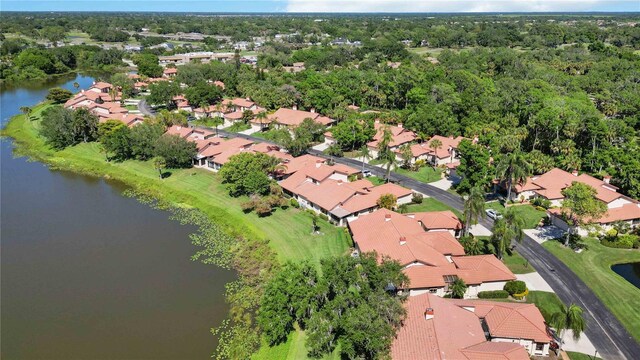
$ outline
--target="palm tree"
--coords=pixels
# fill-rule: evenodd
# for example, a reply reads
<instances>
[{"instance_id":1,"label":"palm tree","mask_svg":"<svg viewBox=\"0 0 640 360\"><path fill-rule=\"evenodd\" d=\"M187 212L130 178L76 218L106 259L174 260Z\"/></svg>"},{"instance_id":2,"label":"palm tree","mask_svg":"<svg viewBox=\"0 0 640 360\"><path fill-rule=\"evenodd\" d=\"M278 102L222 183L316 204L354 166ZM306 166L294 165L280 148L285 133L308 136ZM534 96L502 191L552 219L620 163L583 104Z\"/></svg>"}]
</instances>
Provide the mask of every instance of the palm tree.
<instances>
[{"instance_id":1,"label":"palm tree","mask_svg":"<svg viewBox=\"0 0 640 360\"><path fill-rule=\"evenodd\" d=\"M432 150L433 150L434 155L433 160L433 164L434 170L437 164L437 150L441 148L442 148L442 142L438 139L432 139L429 144L429 148Z\"/></svg>"},{"instance_id":2,"label":"palm tree","mask_svg":"<svg viewBox=\"0 0 640 360\"><path fill-rule=\"evenodd\" d=\"M462 280L462 279L458 278L457 279L453 281L449 287L449 288L451 292L451 297L460 299L464 298L464 294L466 293L467 287L466 283Z\"/></svg>"},{"instance_id":3,"label":"palm tree","mask_svg":"<svg viewBox=\"0 0 640 360\"><path fill-rule=\"evenodd\" d=\"M472 235L464 236L459 239L460 244L462 245L465 251L466 255L481 255L483 252L482 245L484 244L477 239Z\"/></svg>"},{"instance_id":4,"label":"palm tree","mask_svg":"<svg viewBox=\"0 0 640 360\"><path fill-rule=\"evenodd\" d=\"M496 220L493 227L491 240L493 242L497 252L498 258L502 260L505 252L510 248L514 240L521 242L523 238L522 228L524 227L524 222L522 218L511 209L508 209L503 218Z\"/></svg>"},{"instance_id":5,"label":"palm tree","mask_svg":"<svg viewBox=\"0 0 640 360\"><path fill-rule=\"evenodd\" d=\"M483 191L480 187L475 187L471 189L469 194L465 196L464 207L464 217L465 221L464 232L464 236L468 236L471 225L477 223L478 219L485 216L485 199Z\"/></svg>"},{"instance_id":6,"label":"palm tree","mask_svg":"<svg viewBox=\"0 0 640 360\"><path fill-rule=\"evenodd\" d=\"M364 172L365 168L365 163L372 158L368 147L365 143L361 148L360 150L360 154L362 158L362 172Z\"/></svg>"},{"instance_id":7,"label":"palm tree","mask_svg":"<svg viewBox=\"0 0 640 360\"><path fill-rule=\"evenodd\" d=\"M497 165L496 169L497 177L500 181L507 181L507 200L511 200L511 195L513 184L524 183L531 172L531 166L528 162L523 153L519 151L517 151L504 155Z\"/></svg>"},{"instance_id":8,"label":"palm tree","mask_svg":"<svg viewBox=\"0 0 640 360\"><path fill-rule=\"evenodd\" d=\"M109 94L112 102L115 102L118 92L115 86L109 90Z\"/></svg>"},{"instance_id":9,"label":"palm tree","mask_svg":"<svg viewBox=\"0 0 640 360\"><path fill-rule=\"evenodd\" d=\"M161 156L158 156L153 159L153 165L155 169L159 171L159 176L161 180L163 177L163 169L167 168L166 167L166 162L165 158Z\"/></svg>"},{"instance_id":10,"label":"palm tree","mask_svg":"<svg viewBox=\"0 0 640 360\"><path fill-rule=\"evenodd\" d=\"M263 129L263 122L266 118L267 120L267 115L266 111L261 111L256 115L256 119L259 121L260 125L260 131L264 130Z\"/></svg>"},{"instance_id":11,"label":"palm tree","mask_svg":"<svg viewBox=\"0 0 640 360\"><path fill-rule=\"evenodd\" d=\"M560 334L559 335L561 340L559 345L559 349L562 350L564 332L568 329L572 330L574 339L577 340L580 338L582 332L584 332L586 325L583 315L583 309L575 304L572 303L567 309L564 305L560 311L552 315L551 324Z\"/></svg>"},{"instance_id":12,"label":"palm tree","mask_svg":"<svg viewBox=\"0 0 640 360\"><path fill-rule=\"evenodd\" d=\"M392 170L392 169L396 169L398 164L397 160L396 155L394 152L389 149L382 154L382 158L387 169L386 174L386 182L388 183L390 180L390 174Z\"/></svg>"},{"instance_id":13,"label":"palm tree","mask_svg":"<svg viewBox=\"0 0 640 360\"><path fill-rule=\"evenodd\" d=\"M27 106L22 106L21 108L20 106L20 111L26 115L27 120L30 120L30 115L32 111L32 108Z\"/></svg>"}]
</instances>

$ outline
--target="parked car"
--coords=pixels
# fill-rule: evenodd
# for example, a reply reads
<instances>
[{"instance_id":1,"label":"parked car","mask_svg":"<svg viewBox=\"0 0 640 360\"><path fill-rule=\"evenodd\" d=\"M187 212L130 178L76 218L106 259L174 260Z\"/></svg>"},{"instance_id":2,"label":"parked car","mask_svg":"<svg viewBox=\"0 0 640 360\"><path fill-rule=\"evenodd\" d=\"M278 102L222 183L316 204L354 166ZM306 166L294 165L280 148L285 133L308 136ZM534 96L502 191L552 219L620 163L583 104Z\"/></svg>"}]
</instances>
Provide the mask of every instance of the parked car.
<instances>
[{"instance_id":1,"label":"parked car","mask_svg":"<svg viewBox=\"0 0 640 360\"><path fill-rule=\"evenodd\" d=\"M485 211L488 217L494 220L495 220L499 219L503 217L500 213L493 209L486 209Z\"/></svg>"},{"instance_id":2,"label":"parked car","mask_svg":"<svg viewBox=\"0 0 640 360\"><path fill-rule=\"evenodd\" d=\"M364 177L368 177L372 176L372 175L371 171L367 170L363 171L362 173Z\"/></svg>"}]
</instances>

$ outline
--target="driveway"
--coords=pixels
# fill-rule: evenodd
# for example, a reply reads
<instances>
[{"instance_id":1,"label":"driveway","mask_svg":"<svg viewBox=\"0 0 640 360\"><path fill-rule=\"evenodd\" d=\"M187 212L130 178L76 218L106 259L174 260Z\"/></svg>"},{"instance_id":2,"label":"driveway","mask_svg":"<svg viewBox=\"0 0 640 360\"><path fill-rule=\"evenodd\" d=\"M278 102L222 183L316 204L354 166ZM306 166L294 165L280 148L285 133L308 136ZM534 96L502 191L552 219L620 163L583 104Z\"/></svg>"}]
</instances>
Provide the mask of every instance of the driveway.
<instances>
[{"instance_id":1,"label":"driveway","mask_svg":"<svg viewBox=\"0 0 640 360\"><path fill-rule=\"evenodd\" d=\"M531 272L533 273L521 274L516 274L517 279L525 282L529 290L535 291L554 292L550 285L543 279L538 272Z\"/></svg>"},{"instance_id":2,"label":"driveway","mask_svg":"<svg viewBox=\"0 0 640 360\"><path fill-rule=\"evenodd\" d=\"M143 99L139 101L137 105L138 109L142 114L150 116L154 116L156 112L147 104L146 100Z\"/></svg>"},{"instance_id":3,"label":"driveway","mask_svg":"<svg viewBox=\"0 0 640 360\"><path fill-rule=\"evenodd\" d=\"M564 235L564 232L560 229L554 226L545 226L547 227L542 227L534 229L527 229L523 230L524 233L540 244L544 243L546 241L561 237Z\"/></svg>"}]
</instances>

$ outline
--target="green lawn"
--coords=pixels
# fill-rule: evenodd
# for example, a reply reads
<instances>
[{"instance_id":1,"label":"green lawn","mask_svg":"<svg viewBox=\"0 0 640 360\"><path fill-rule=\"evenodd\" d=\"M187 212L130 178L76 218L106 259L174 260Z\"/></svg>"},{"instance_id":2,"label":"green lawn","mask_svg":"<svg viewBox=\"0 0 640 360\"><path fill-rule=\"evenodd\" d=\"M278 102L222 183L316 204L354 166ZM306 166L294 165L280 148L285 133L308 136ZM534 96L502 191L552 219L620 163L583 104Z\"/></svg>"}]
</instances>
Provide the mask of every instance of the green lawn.
<instances>
[{"instance_id":1,"label":"green lawn","mask_svg":"<svg viewBox=\"0 0 640 360\"><path fill-rule=\"evenodd\" d=\"M513 250L510 255L507 251L502 260L504 264L515 274L523 274L530 273L535 271L529 264L527 260L523 258L520 254ZM487 249L487 244L491 238L487 236L477 236L476 238L480 241L484 242L485 244L483 248ZM492 253L487 251L486 253Z\"/></svg>"},{"instance_id":2,"label":"green lawn","mask_svg":"<svg viewBox=\"0 0 640 360\"><path fill-rule=\"evenodd\" d=\"M123 162L106 162L97 142L82 144L59 151L50 150L37 135L38 121L25 121L23 114L9 124L3 134L17 138L16 143L26 145L17 151L25 151L37 160L45 161L53 167L122 181L134 188L178 206L199 208L234 235L267 239L281 261L298 261L309 260L319 265L320 259L345 253L351 245L351 241L343 229L324 222L320 223L320 235L312 235L312 221L307 213L293 208L285 210L278 209L270 216L260 218L253 213L244 214L239 205L247 198L234 198L229 196L217 174L203 169L192 169L170 170L170 175L162 181L150 162L146 162L131 160ZM37 118L44 106L37 106L31 118Z\"/></svg>"},{"instance_id":3,"label":"green lawn","mask_svg":"<svg viewBox=\"0 0 640 360\"><path fill-rule=\"evenodd\" d=\"M425 197L421 204L411 204L407 207L409 212L421 212L452 210L459 218L462 218L462 214L458 210L454 209L443 203L433 198L429 197Z\"/></svg>"},{"instance_id":4,"label":"green lawn","mask_svg":"<svg viewBox=\"0 0 640 360\"><path fill-rule=\"evenodd\" d=\"M307 355L307 351L305 343L306 338L305 331L297 330L289 334L286 342L269 348L268 344L264 343L263 344L258 352L252 356L251 360L268 360L275 359L298 360L303 360L312 359ZM321 360L340 360L339 347L337 347L332 354L322 357Z\"/></svg>"},{"instance_id":5,"label":"green lawn","mask_svg":"<svg viewBox=\"0 0 640 360\"><path fill-rule=\"evenodd\" d=\"M417 171L413 171L401 168L400 167L395 170L396 173L409 177L421 182L426 183L434 182L442 179L442 175L441 177L442 169L435 169L429 166L424 166Z\"/></svg>"},{"instance_id":6,"label":"green lawn","mask_svg":"<svg viewBox=\"0 0 640 360\"><path fill-rule=\"evenodd\" d=\"M594 357L594 355L589 355L581 353L575 352L567 352L567 354L571 360L603 360L599 357Z\"/></svg>"},{"instance_id":7,"label":"green lawn","mask_svg":"<svg viewBox=\"0 0 640 360\"><path fill-rule=\"evenodd\" d=\"M522 217L525 223L525 229L530 229L535 228L539 224L541 219L546 215L546 212L538 210L531 205L527 204L522 205L513 205L509 207ZM491 208L496 210L502 214L504 214L506 210L504 206L497 201L489 202L485 205L487 209Z\"/></svg>"},{"instance_id":8,"label":"green lawn","mask_svg":"<svg viewBox=\"0 0 640 360\"><path fill-rule=\"evenodd\" d=\"M560 311L561 311L564 305L560 299L556 294L551 292L537 291L530 291L526 298L526 302L535 304L541 312L546 322L550 323L552 315Z\"/></svg>"},{"instance_id":9,"label":"green lawn","mask_svg":"<svg viewBox=\"0 0 640 360\"><path fill-rule=\"evenodd\" d=\"M239 122L235 122L230 126L226 128L223 129L230 132L239 132L247 130L249 130L251 127L252 126L247 123Z\"/></svg>"},{"instance_id":10,"label":"green lawn","mask_svg":"<svg viewBox=\"0 0 640 360\"><path fill-rule=\"evenodd\" d=\"M622 323L636 340L640 341L640 293L639 289L611 270L611 266L618 263L640 262L640 250L616 249L602 246L596 238L585 238L584 242L589 248L578 254L556 241L547 241L542 245L562 261L570 268L583 280Z\"/></svg>"},{"instance_id":11,"label":"green lawn","mask_svg":"<svg viewBox=\"0 0 640 360\"><path fill-rule=\"evenodd\" d=\"M375 186L381 185L385 183L386 183L385 179L375 176L372 176L364 178L369 181Z\"/></svg>"}]
</instances>

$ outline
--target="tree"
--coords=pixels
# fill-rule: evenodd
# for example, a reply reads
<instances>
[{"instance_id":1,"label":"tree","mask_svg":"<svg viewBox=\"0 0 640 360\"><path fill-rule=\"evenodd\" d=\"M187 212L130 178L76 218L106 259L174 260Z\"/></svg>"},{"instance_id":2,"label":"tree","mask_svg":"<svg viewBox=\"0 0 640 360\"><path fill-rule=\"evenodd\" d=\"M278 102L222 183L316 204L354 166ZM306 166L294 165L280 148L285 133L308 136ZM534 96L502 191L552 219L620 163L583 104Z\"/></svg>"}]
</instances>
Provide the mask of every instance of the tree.
<instances>
[{"instance_id":1,"label":"tree","mask_svg":"<svg viewBox=\"0 0 640 360\"><path fill-rule=\"evenodd\" d=\"M154 155L154 147L159 138L162 136L165 131L164 125L145 122L143 123L132 127L129 135L130 141L131 155L139 160L146 160L152 158Z\"/></svg>"},{"instance_id":2,"label":"tree","mask_svg":"<svg viewBox=\"0 0 640 360\"><path fill-rule=\"evenodd\" d=\"M458 240L463 247L466 255L481 255L483 252L482 243L472 235L463 236Z\"/></svg>"},{"instance_id":3,"label":"tree","mask_svg":"<svg viewBox=\"0 0 640 360\"><path fill-rule=\"evenodd\" d=\"M364 172L365 168L365 163L367 163L371 158L371 156L369 148L365 143L361 148L360 151L360 155L362 158L362 172Z\"/></svg>"},{"instance_id":4,"label":"tree","mask_svg":"<svg viewBox=\"0 0 640 360\"><path fill-rule=\"evenodd\" d=\"M413 154L411 150L411 146L408 144L406 144L402 146L401 145L400 149L402 161L402 167L405 168L410 168L411 166L411 161L413 158Z\"/></svg>"},{"instance_id":5,"label":"tree","mask_svg":"<svg viewBox=\"0 0 640 360\"><path fill-rule=\"evenodd\" d=\"M267 114L266 111L261 111L257 114L256 115L256 119L259 121L260 125L260 129L262 132L264 122L267 118Z\"/></svg>"},{"instance_id":6,"label":"tree","mask_svg":"<svg viewBox=\"0 0 640 360\"><path fill-rule=\"evenodd\" d=\"M607 211L607 205L603 202L596 198L597 192L594 188L587 184L574 181L572 185L562 190L561 193L564 197L562 204L563 208L569 211L566 216L570 225L565 242L565 246L568 246L571 233L579 226L586 224L590 220L598 219L604 215Z\"/></svg>"},{"instance_id":7,"label":"tree","mask_svg":"<svg viewBox=\"0 0 640 360\"><path fill-rule=\"evenodd\" d=\"M41 37L48 40L52 43L54 47L57 46L57 43L62 40L66 38L66 33L65 29L61 26L45 26L40 32Z\"/></svg>"},{"instance_id":8,"label":"tree","mask_svg":"<svg viewBox=\"0 0 640 360\"><path fill-rule=\"evenodd\" d=\"M560 311L552 315L551 324L559 333L560 338L562 339L566 330L572 330L574 339L577 340L581 337L581 333L586 329L586 323L583 314L583 309L577 305L572 303L569 307L563 306ZM563 340L559 347L562 351Z\"/></svg>"},{"instance_id":9,"label":"tree","mask_svg":"<svg viewBox=\"0 0 640 360\"><path fill-rule=\"evenodd\" d=\"M231 157L228 163L223 166L220 172L223 181L226 185L231 196L250 195L254 194L265 195L270 191L271 180L268 175L275 167L278 163L277 159L262 153L252 153L244 152Z\"/></svg>"},{"instance_id":10,"label":"tree","mask_svg":"<svg viewBox=\"0 0 640 360\"><path fill-rule=\"evenodd\" d=\"M165 109L163 109L156 113L155 120L156 123L161 124L166 127L169 127L174 125L183 126L188 126L187 115L183 111L175 112L170 111Z\"/></svg>"},{"instance_id":11,"label":"tree","mask_svg":"<svg viewBox=\"0 0 640 360\"><path fill-rule=\"evenodd\" d=\"M362 146L372 138L375 133L373 126L368 122L363 121L353 117L352 117L340 122L331 129L332 136L341 147L344 150L352 150Z\"/></svg>"},{"instance_id":12,"label":"tree","mask_svg":"<svg viewBox=\"0 0 640 360\"><path fill-rule=\"evenodd\" d=\"M524 227L524 222L520 216L512 209L508 209L503 218L495 220L491 239L497 252L498 258L502 260L504 255L508 248L510 248L513 241L514 240L521 242L523 238L522 228Z\"/></svg>"},{"instance_id":13,"label":"tree","mask_svg":"<svg viewBox=\"0 0 640 360\"><path fill-rule=\"evenodd\" d=\"M56 104L60 104L65 102L73 96L72 92L68 90L61 88L58 87L50 89L46 97L47 100L51 101Z\"/></svg>"},{"instance_id":14,"label":"tree","mask_svg":"<svg viewBox=\"0 0 640 360\"><path fill-rule=\"evenodd\" d=\"M397 165L397 158L395 152L389 149L388 149L381 155L381 159L384 161L384 165L385 165L387 169L386 174L386 182L388 183L390 180L390 175L392 170L396 169Z\"/></svg>"},{"instance_id":15,"label":"tree","mask_svg":"<svg viewBox=\"0 0 640 360\"><path fill-rule=\"evenodd\" d=\"M45 138L47 143L56 149L60 149L77 144L80 142L87 142L95 140L97 133L98 118L85 108L81 108L76 110L71 110L56 106L48 109L44 112L40 128L40 134Z\"/></svg>"},{"instance_id":16,"label":"tree","mask_svg":"<svg viewBox=\"0 0 640 360\"><path fill-rule=\"evenodd\" d=\"M376 202L377 205L381 208L387 209L389 210L393 210L397 204L397 198L395 195L391 194L384 194L380 196L380 197Z\"/></svg>"},{"instance_id":17,"label":"tree","mask_svg":"<svg viewBox=\"0 0 640 360\"><path fill-rule=\"evenodd\" d=\"M149 53L142 54L138 54L133 57L133 61L135 65L137 65L139 74L153 78L157 78L162 76L163 71L162 67L158 63L158 58L156 55Z\"/></svg>"},{"instance_id":18,"label":"tree","mask_svg":"<svg viewBox=\"0 0 640 360\"><path fill-rule=\"evenodd\" d=\"M429 143L429 147L433 152L433 156L434 161L432 163L434 167L434 169L437 164L437 159L438 159L437 155L437 151L441 148L442 148L442 142L438 139L432 139Z\"/></svg>"},{"instance_id":19,"label":"tree","mask_svg":"<svg viewBox=\"0 0 640 360\"><path fill-rule=\"evenodd\" d=\"M472 187L478 186L485 188L493 179L494 171L492 171L490 163L490 155L486 147L475 144L466 139L461 141L458 147L458 151L460 155L460 164L456 171L463 178L456 190L461 193L468 193Z\"/></svg>"},{"instance_id":20,"label":"tree","mask_svg":"<svg viewBox=\"0 0 640 360\"><path fill-rule=\"evenodd\" d=\"M166 166L169 168L187 168L192 166L192 160L197 154L196 144L177 135L162 135L156 142L154 148L155 156L162 156L166 161Z\"/></svg>"},{"instance_id":21,"label":"tree","mask_svg":"<svg viewBox=\"0 0 640 360\"><path fill-rule=\"evenodd\" d=\"M155 169L159 172L159 178L163 180L163 171L166 167L166 161L163 157L159 156L153 158L153 165Z\"/></svg>"},{"instance_id":22,"label":"tree","mask_svg":"<svg viewBox=\"0 0 640 360\"><path fill-rule=\"evenodd\" d=\"M114 88L120 91L122 95L121 96L121 103L123 103L125 99L134 96L135 91L134 84L134 80L130 78L126 74L122 73L118 73L111 76L110 81Z\"/></svg>"},{"instance_id":23,"label":"tree","mask_svg":"<svg viewBox=\"0 0 640 360\"><path fill-rule=\"evenodd\" d=\"M130 133L131 131L126 125L119 121L115 120L111 120L104 124L111 124L107 126L101 126L101 134L100 141L107 155L107 158L122 161L130 158L131 156Z\"/></svg>"},{"instance_id":24,"label":"tree","mask_svg":"<svg viewBox=\"0 0 640 360\"><path fill-rule=\"evenodd\" d=\"M209 105L216 103L222 99L222 90L217 86L213 85L209 85L203 81L201 81L196 84L187 88L184 93L186 98L190 104L198 105L203 108L203 104Z\"/></svg>"},{"instance_id":25,"label":"tree","mask_svg":"<svg viewBox=\"0 0 640 360\"><path fill-rule=\"evenodd\" d=\"M465 222L464 231L464 236L468 236L471 225L476 224L479 218L485 216L485 200L484 193L480 187L475 187L470 190L469 194L464 196L464 210L463 210Z\"/></svg>"},{"instance_id":26,"label":"tree","mask_svg":"<svg viewBox=\"0 0 640 360\"><path fill-rule=\"evenodd\" d=\"M32 112L32 108L27 106L22 106L21 108L20 106L20 111L26 116L27 120L30 120L30 116Z\"/></svg>"},{"instance_id":27,"label":"tree","mask_svg":"<svg viewBox=\"0 0 640 360\"><path fill-rule=\"evenodd\" d=\"M467 286L465 282L461 279L460 278L456 278L449 286L449 290L451 291L451 297L460 299L464 298L464 296L467 290Z\"/></svg>"},{"instance_id":28,"label":"tree","mask_svg":"<svg viewBox=\"0 0 640 360\"><path fill-rule=\"evenodd\" d=\"M224 124L224 119L220 117L214 117L211 121L215 128L216 134L217 137L218 135L218 128L219 126Z\"/></svg>"},{"instance_id":29,"label":"tree","mask_svg":"<svg viewBox=\"0 0 640 360\"><path fill-rule=\"evenodd\" d=\"M72 129L73 125L73 111L62 107L53 107L45 110L43 113L40 129L40 134L46 139L46 143L56 149L64 149L65 147L73 145L77 143Z\"/></svg>"},{"instance_id":30,"label":"tree","mask_svg":"<svg viewBox=\"0 0 640 360\"><path fill-rule=\"evenodd\" d=\"M150 104L159 105L164 105L170 108L173 104L172 100L174 96L178 95L180 91L178 84L172 82L166 81L158 81L160 82L152 83L149 87L150 95L146 98Z\"/></svg>"},{"instance_id":31,"label":"tree","mask_svg":"<svg viewBox=\"0 0 640 360\"><path fill-rule=\"evenodd\" d=\"M498 163L496 168L497 178L501 181L506 181L507 185L507 199L508 201L512 200L511 196L513 184L523 184L531 173L531 166L528 162L525 155L521 151L516 151L511 153L504 155Z\"/></svg>"}]
</instances>

